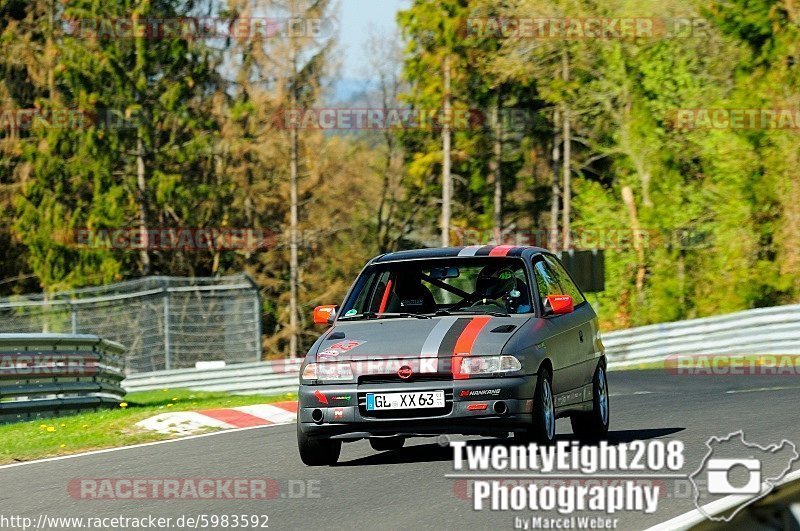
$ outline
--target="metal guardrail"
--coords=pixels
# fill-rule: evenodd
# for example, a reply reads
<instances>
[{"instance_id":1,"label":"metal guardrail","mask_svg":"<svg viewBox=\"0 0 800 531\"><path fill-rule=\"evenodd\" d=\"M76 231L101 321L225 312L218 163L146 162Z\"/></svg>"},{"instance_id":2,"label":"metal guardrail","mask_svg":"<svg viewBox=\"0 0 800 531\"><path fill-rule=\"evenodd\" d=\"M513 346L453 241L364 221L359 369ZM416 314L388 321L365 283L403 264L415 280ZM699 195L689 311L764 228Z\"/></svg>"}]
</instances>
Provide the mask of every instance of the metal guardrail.
<instances>
[{"instance_id":1,"label":"metal guardrail","mask_svg":"<svg viewBox=\"0 0 800 531\"><path fill-rule=\"evenodd\" d=\"M298 386L299 368L303 358L295 358L261 362L234 364L222 368L206 369L181 369L143 373L137 373L129 376L122 384L128 392L133 392L163 389L188 388L200 391L217 392L229 392L239 394L277 394L296 391Z\"/></svg>"},{"instance_id":2,"label":"metal guardrail","mask_svg":"<svg viewBox=\"0 0 800 531\"><path fill-rule=\"evenodd\" d=\"M82 410L118 406L126 392L120 384L124 376L124 347L118 343L106 340L94 335L55 334L0 334L0 423L24 420L47 416L70 414Z\"/></svg>"},{"instance_id":3,"label":"metal guardrail","mask_svg":"<svg viewBox=\"0 0 800 531\"><path fill-rule=\"evenodd\" d=\"M671 356L720 354L731 355L780 354L800 354L800 305L787 305L775 307L755 309L718 316L658 324L607 333L602 335L610 368L619 368L663 360Z\"/></svg>"},{"instance_id":4,"label":"metal guardrail","mask_svg":"<svg viewBox=\"0 0 800 531\"><path fill-rule=\"evenodd\" d=\"M709 354L740 355L755 354L800 354L800 304L751 310L719 316L652 325L602 334L610 369L623 368L645 363L664 360L670 356ZM189 388L206 391L222 391L246 394L266 394L296 391L301 359L235 364L219 369L185 369L133 374L123 384L129 392L168 388Z\"/></svg>"}]
</instances>

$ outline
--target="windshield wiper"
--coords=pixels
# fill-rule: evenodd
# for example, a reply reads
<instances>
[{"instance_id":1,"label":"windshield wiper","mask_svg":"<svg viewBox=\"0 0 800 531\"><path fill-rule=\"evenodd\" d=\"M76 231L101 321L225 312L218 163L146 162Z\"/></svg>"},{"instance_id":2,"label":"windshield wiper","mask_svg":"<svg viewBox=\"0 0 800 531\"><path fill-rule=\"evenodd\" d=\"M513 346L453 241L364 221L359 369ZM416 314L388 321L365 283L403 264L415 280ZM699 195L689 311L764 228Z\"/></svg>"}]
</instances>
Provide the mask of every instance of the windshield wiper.
<instances>
[{"instance_id":1,"label":"windshield wiper","mask_svg":"<svg viewBox=\"0 0 800 531\"><path fill-rule=\"evenodd\" d=\"M497 317L507 317L511 315L507 312L493 311L478 311L462 310L452 312L448 312L448 314L453 314L476 315L487 315Z\"/></svg>"},{"instance_id":2,"label":"windshield wiper","mask_svg":"<svg viewBox=\"0 0 800 531\"><path fill-rule=\"evenodd\" d=\"M363 312L365 313L341 317L340 320L352 320L367 319L365 320L390 317L406 318L407 317L421 319L431 319L430 315L407 313L408 312L394 313Z\"/></svg>"},{"instance_id":3,"label":"windshield wiper","mask_svg":"<svg viewBox=\"0 0 800 531\"><path fill-rule=\"evenodd\" d=\"M386 313L378 314L379 316L384 317L388 316L389 317L408 317L420 319L431 319L430 315L421 314L417 314L405 312L398 313Z\"/></svg>"}]
</instances>

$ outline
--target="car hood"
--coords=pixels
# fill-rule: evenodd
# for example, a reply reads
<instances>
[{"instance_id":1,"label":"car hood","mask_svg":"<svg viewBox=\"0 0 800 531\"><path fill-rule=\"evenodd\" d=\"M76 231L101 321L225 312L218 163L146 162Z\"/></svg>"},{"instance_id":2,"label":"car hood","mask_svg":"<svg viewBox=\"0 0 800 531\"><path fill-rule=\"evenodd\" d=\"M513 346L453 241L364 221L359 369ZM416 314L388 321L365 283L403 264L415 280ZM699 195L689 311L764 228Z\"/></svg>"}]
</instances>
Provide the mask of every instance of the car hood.
<instances>
[{"instance_id":1,"label":"car hood","mask_svg":"<svg viewBox=\"0 0 800 531\"><path fill-rule=\"evenodd\" d=\"M444 316L427 319L407 318L390 318L338 323L323 337L315 354L317 361L338 361L401 358L449 358L455 354L489 355L500 354L505 344L531 317L527 315L497 317L478 315L463 316Z\"/></svg>"}]
</instances>

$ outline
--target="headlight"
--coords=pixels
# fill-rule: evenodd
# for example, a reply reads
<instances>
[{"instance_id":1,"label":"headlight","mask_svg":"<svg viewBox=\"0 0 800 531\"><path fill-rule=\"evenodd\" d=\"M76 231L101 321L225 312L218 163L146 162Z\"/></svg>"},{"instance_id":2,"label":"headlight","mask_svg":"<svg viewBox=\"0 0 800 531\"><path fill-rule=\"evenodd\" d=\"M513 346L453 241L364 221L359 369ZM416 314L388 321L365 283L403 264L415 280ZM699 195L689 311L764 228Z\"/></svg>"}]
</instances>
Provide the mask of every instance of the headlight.
<instances>
[{"instance_id":1,"label":"headlight","mask_svg":"<svg viewBox=\"0 0 800 531\"><path fill-rule=\"evenodd\" d=\"M501 356L456 356L453 361L454 365L453 370L454 374L466 378L472 375L476 375L491 374L501 372L514 372L522 369L521 363L516 357L508 355Z\"/></svg>"},{"instance_id":2,"label":"headlight","mask_svg":"<svg viewBox=\"0 0 800 531\"><path fill-rule=\"evenodd\" d=\"M324 363L309 363L304 369L300 379L305 381L314 380L337 381L348 380L353 380L353 375L349 362L326 362Z\"/></svg>"}]
</instances>

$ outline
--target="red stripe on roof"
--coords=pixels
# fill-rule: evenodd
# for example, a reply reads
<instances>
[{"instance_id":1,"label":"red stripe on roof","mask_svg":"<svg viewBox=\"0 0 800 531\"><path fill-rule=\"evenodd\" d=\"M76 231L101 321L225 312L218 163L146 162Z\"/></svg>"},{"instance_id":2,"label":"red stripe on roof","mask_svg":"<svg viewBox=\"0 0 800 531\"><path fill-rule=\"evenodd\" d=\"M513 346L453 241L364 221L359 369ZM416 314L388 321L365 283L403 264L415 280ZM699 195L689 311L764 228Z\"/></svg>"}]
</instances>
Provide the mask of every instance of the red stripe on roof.
<instances>
[{"instance_id":1,"label":"red stripe on roof","mask_svg":"<svg viewBox=\"0 0 800 531\"><path fill-rule=\"evenodd\" d=\"M500 245L495 247L490 251L489 256L506 256L510 251L514 249L515 245Z\"/></svg>"},{"instance_id":2,"label":"red stripe on roof","mask_svg":"<svg viewBox=\"0 0 800 531\"><path fill-rule=\"evenodd\" d=\"M232 409L215 409L213 410L207 410L199 411L198 413L229 424L238 428L269 425L274 423L269 421L241 411Z\"/></svg>"},{"instance_id":3,"label":"red stripe on roof","mask_svg":"<svg viewBox=\"0 0 800 531\"><path fill-rule=\"evenodd\" d=\"M454 349L452 361L453 375L453 379L465 379L470 376L460 373L460 366L462 358L471 355L474 343L481 331L488 323L492 319L490 316L474 317L461 334L457 340Z\"/></svg>"}]
</instances>

